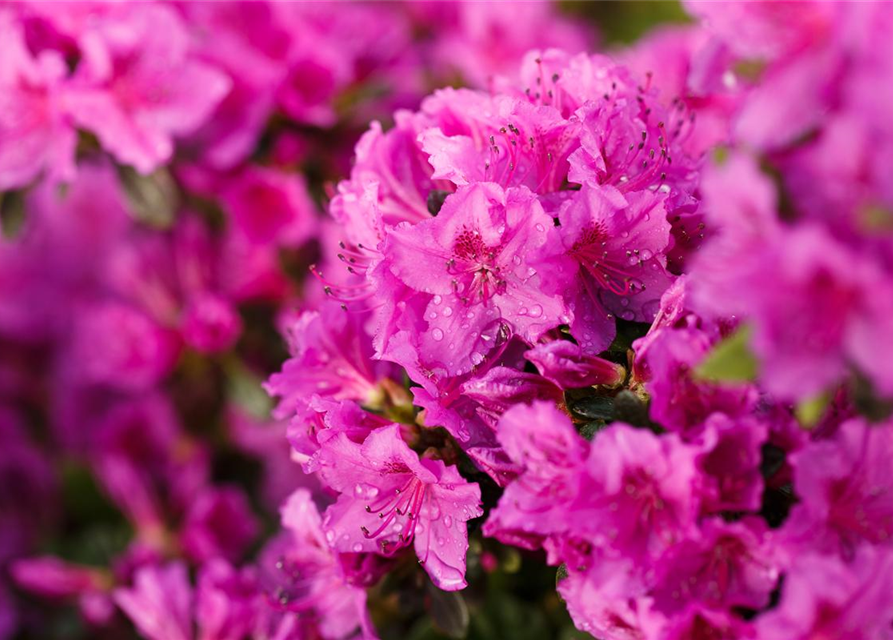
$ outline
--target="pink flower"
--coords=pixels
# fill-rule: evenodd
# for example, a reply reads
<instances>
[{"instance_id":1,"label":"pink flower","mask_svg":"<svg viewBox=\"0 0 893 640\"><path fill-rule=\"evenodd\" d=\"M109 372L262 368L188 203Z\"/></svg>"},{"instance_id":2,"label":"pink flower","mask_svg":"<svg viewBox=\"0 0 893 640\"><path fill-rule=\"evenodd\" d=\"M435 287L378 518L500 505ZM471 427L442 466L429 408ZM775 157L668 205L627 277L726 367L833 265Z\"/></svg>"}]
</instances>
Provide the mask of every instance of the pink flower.
<instances>
[{"instance_id":1,"label":"pink flower","mask_svg":"<svg viewBox=\"0 0 893 640\"><path fill-rule=\"evenodd\" d=\"M245 493L237 487L223 485L206 489L195 498L186 515L180 537L181 544L187 557L198 564L217 558L222 558L231 562L238 561L258 534L258 523L252 511Z\"/></svg>"},{"instance_id":2,"label":"pink flower","mask_svg":"<svg viewBox=\"0 0 893 640\"><path fill-rule=\"evenodd\" d=\"M714 413L705 421L700 440L706 450L700 464L704 474L705 492L703 510L712 513L723 511L740 512L757 512L761 508L764 485L760 467L762 456L762 446L767 442L769 429L765 423L751 416L744 416L734 419L722 413Z\"/></svg>"},{"instance_id":3,"label":"pink flower","mask_svg":"<svg viewBox=\"0 0 893 640\"><path fill-rule=\"evenodd\" d=\"M192 59L188 50L188 33L174 10L161 5L132 6L98 20L90 36L91 46L84 51L84 59L65 94L66 109L77 124L95 133L104 147L121 162L132 165L142 173L149 173L170 159L173 153L173 138L194 132L210 115L214 108L229 90L230 83L227 77L204 63Z\"/></svg>"},{"instance_id":4,"label":"pink flower","mask_svg":"<svg viewBox=\"0 0 893 640\"><path fill-rule=\"evenodd\" d=\"M180 343L176 333L159 325L138 309L126 304L109 301L85 309L75 323L75 330L70 359L79 363L83 375L89 382L124 390L145 390L156 384L172 371L180 352Z\"/></svg>"},{"instance_id":5,"label":"pink flower","mask_svg":"<svg viewBox=\"0 0 893 640\"><path fill-rule=\"evenodd\" d=\"M315 209L302 177L290 175L271 169L251 167L242 171L227 181L227 185L220 198L231 218L234 228L250 242L263 245L298 246L315 231Z\"/></svg>"},{"instance_id":6,"label":"pink flower","mask_svg":"<svg viewBox=\"0 0 893 640\"><path fill-rule=\"evenodd\" d=\"M8 7L0 11L0 39L3 43L3 53L0 65L0 191L25 186L44 172L51 181L69 180L74 177L74 155L77 138L76 133L66 117L60 96L66 73L65 62L58 52L46 50L34 56L28 49L23 28L13 9Z\"/></svg>"},{"instance_id":7,"label":"pink flower","mask_svg":"<svg viewBox=\"0 0 893 640\"><path fill-rule=\"evenodd\" d=\"M733 46L736 52L744 57L770 58L793 52L820 39L831 27L836 8L823 2L804 2L794 5L763 0L730 2L721 8L713 3L701 0L686 0L685 5L689 12L701 20L703 25Z\"/></svg>"},{"instance_id":8,"label":"pink flower","mask_svg":"<svg viewBox=\"0 0 893 640\"><path fill-rule=\"evenodd\" d=\"M419 134L409 114L397 113L395 127L384 134L380 123L374 121L356 144L355 161L349 180L340 182L329 209L331 215L342 227L341 231L352 246L375 250L384 236L384 230L403 221L414 223L427 220L431 215L427 207L428 193L434 188L427 156L418 145L416 139Z\"/></svg>"},{"instance_id":9,"label":"pink flower","mask_svg":"<svg viewBox=\"0 0 893 640\"><path fill-rule=\"evenodd\" d=\"M768 542L764 526L758 521L751 522L727 523L715 518L702 523L700 534L697 538L686 540L671 548L659 563L654 587L649 591L654 609L668 615L676 614L696 602L711 610L722 610L737 607L759 610L768 605L770 596L778 581L780 573L780 564Z\"/></svg>"},{"instance_id":10,"label":"pink flower","mask_svg":"<svg viewBox=\"0 0 893 640\"><path fill-rule=\"evenodd\" d=\"M238 571L222 560L213 560L199 569L196 589L190 584L186 566L176 561L165 565L148 564L135 572L133 587L120 587L114 590L113 597L116 603L148 640L240 640L253 632L262 608L256 575L250 570Z\"/></svg>"},{"instance_id":11,"label":"pink flower","mask_svg":"<svg viewBox=\"0 0 893 640\"><path fill-rule=\"evenodd\" d=\"M151 640L193 640L192 623L193 595L188 576L186 566L180 563L172 563L166 566L148 566L138 570L135 575L133 587L123 587L115 590L113 596L116 603L134 623L141 633Z\"/></svg>"},{"instance_id":12,"label":"pink flower","mask_svg":"<svg viewBox=\"0 0 893 640\"><path fill-rule=\"evenodd\" d=\"M465 588L465 556L468 546L466 521L482 515L479 485L466 482L455 468L437 460L421 459L403 441L398 424L373 431L362 445L353 442L343 435L328 441L319 453L320 474L325 483L341 494L336 503L327 509L323 523L327 541L339 552L368 552L389 555L412 543L420 561L436 586L447 591Z\"/></svg>"},{"instance_id":13,"label":"pink flower","mask_svg":"<svg viewBox=\"0 0 893 640\"><path fill-rule=\"evenodd\" d=\"M733 58L727 47L714 39L708 31L698 25L661 25L647 33L624 51L621 59L639 80L657 89L662 104L671 111L675 109L686 119L696 118L697 126L686 127L684 136L680 135L679 144L692 157L698 157L718 144L727 142L731 134L732 119L744 93L742 83L732 70Z\"/></svg>"},{"instance_id":14,"label":"pink flower","mask_svg":"<svg viewBox=\"0 0 893 640\"><path fill-rule=\"evenodd\" d=\"M234 345L242 330L242 320L232 305L220 296L212 293L204 292L193 296L187 302L183 312L181 331L184 342L192 348L201 353L218 353L226 350Z\"/></svg>"},{"instance_id":15,"label":"pink flower","mask_svg":"<svg viewBox=\"0 0 893 640\"><path fill-rule=\"evenodd\" d=\"M494 346L502 333L515 334L530 342L565 320L565 308L559 297L544 291L547 284L537 270L551 267L546 261L555 256L555 244L549 243L554 224L531 192L523 188L504 189L492 183L479 183L459 190L448 198L437 217L413 226L400 226L390 232L384 249L386 264L392 273L410 288L426 294L429 301L424 316L429 326L419 336L422 360L430 368L438 368L453 376L464 373L481 363Z\"/></svg>"},{"instance_id":16,"label":"pink flower","mask_svg":"<svg viewBox=\"0 0 893 640\"><path fill-rule=\"evenodd\" d=\"M271 606L293 616L295 623L310 633L313 628L326 640L339 640L360 635L366 639L374 639L376 635L366 609L366 594L364 589L347 583L339 560L330 548L323 531L322 519L307 490L299 489L290 496L280 509L282 525L286 531L267 546L262 555L262 577L267 584L266 589Z\"/></svg>"},{"instance_id":17,"label":"pink flower","mask_svg":"<svg viewBox=\"0 0 893 640\"><path fill-rule=\"evenodd\" d=\"M96 625L106 625L114 614L114 605L111 600L110 593L112 577L108 571L101 568L75 564L64 561L52 556L40 556L29 558L20 558L12 562L9 567L9 573L16 585L27 592L47 598L77 598L78 606L84 618Z\"/></svg>"},{"instance_id":18,"label":"pink flower","mask_svg":"<svg viewBox=\"0 0 893 640\"><path fill-rule=\"evenodd\" d=\"M878 425L866 424L861 418L843 422L833 439L813 442L792 456L795 490L801 501L795 505L785 526L787 534L794 543L826 553L840 554L848 559L862 543L890 545L893 541L893 475L887 462L893 453L893 434L889 423Z\"/></svg>"},{"instance_id":19,"label":"pink flower","mask_svg":"<svg viewBox=\"0 0 893 640\"><path fill-rule=\"evenodd\" d=\"M511 11L500 5L486 2L461 2L451 6L433 2L429 17L433 28L442 29L446 32L435 39L432 53L437 64L446 69L457 69L469 84L482 88L492 85L495 76L516 73L517 62L530 48L558 46L575 53L591 47L595 33L559 15L554 4L543 1L516 4Z\"/></svg>"},{"instance_id":20,"label":"pink flower","mask_svg":"<svg viewBox=\"0 0 893 640\"><path fill-rule=\"evenodd\" d=\"M505 543L530 548L537 548L547 536L565 533L573 526L568 514L584 487L583 476L588 450L588 444L579 437L567 416L559 412L552 403L538 401L529 406L519 404L504 413L498 424L498 438L510 458L521 469L520 476L508 485L496 508L491 513L484 527L485 535L495 537Z\"/></svg>"},{"instance_id":21,"label":"pink flower","mask_svg":"<svg viewBox=\"0 0 893 640\"><path fill-rule=\"evenodd\" d=\"M254 631L263 608L257 573L252 566L241 570L235 569L224 560L214 559L204 564L199 570L195 592L194 615L199 628L196 640L240 640Z\"/></svg>"},{"instance_id":22,"label":"pink flower","mask_svg":"<svg viewBox=\"0 0 893 640\"><path fill-rule=\"evenodd\" d=\"M176 4L187 25L196 57L226 72L231 82L231 87L210 116L199 129L189 136L188 145L200 147L204 162L217 169L230 169L252 153L275 106L275 91L286 71L282 63L292 40L276 14L274 4L267 2L236 2L219 5L186 2Z\"/></svg>"},{"instance_id":23,"label":"pink flower","mask_svg":"<svg viewBox=\"0 0 893 640\"><path fill-rule=\"evenodd\" d=\"M691 535L696 529L696 518L702 497L701 480L695 463L699 453L695 447L684 444L673 434L657 436L650 432L614 422L609 428L595 435L586 467L596 486L587 494L592 513L581 523L591 533L592 537L620 557L636 559L638 564L665 551L668 547Z\"/></svg>"},{"instance_id":24,"label":"pink flower","mask_svg":"<svg viewBox=\"0 0 893 640\"><path fill-rule=\"evenodd\" d=\"M391 376L397 378L394 365L374 361L371 340L363 327L362 318L355 314L346 313L335 304L330 303L321 305L319 311L307 311L299 315L288 329L289 349L292 355L284 364L281 372L271 376L266 386L267 392L281 399L275 415L281 418L290 417L297 407L303 405L314 394L337 400L347 399L365 402L371 400L383 378Z\"/></svg>"},{"instance_id":25,"label":"pink flower","mask_svg":"<svg viewBox=\"0 0 893 640\"><path fill-rule=\"evenodd\" d=\"M671 276L667 273L664 253L670 242L669 230L663 196L645 191L622 195L616 188L584 185L581 191L563 205L558 215L561 224L559 232L567 254L578 264L577 275L567 293L568 303L574 314L571 331L586 354L595 355L609 346L615 335L615 317L649 323L658 311L660 298L671 282Z\"/></svg>"},{"instance_id":26,"label":"pink flower","mask_svg":"<svg viewBox=\"0 0 893 640\"><path fill-rule=\"evenodd\" d=\"M753 386L744 384L723 384L700 380L695 375L694 370L711 350L713 341L707 332L697 329L675 329L665 328L655 334L647 345L648 349L644 359L650 376L645 385L651 396L650 414L654 420L666 428L687 436L697 434L702 428L703 423L713 412L721 412L733 417L746 415L756 406L757 392Z\"/></svg>"},{"instance_id":27,"label":"pink flower","mask_svg":"<svg viewBox=\"0 0 893 640\"><path fill-rule=\"evenodd\" d=\"M813 554L802 555L796 558L784 581L780 605L757 619L758 638L768 640L811 640L817 638L834 638L842 640L885 640L890 637L893 620L893 557L890 550L863 546L856 553L851 562L846 564L836 557Z\"/></svg>"},{"instance_id":28,"label":"pink flower","mask_svg":"<svg viewBox=\"0 0 893 640\"><path fill-rule=\"evenodd\" d=\"M563 388L580 388L596 385L605 385L612 386L621 384L625 378L626 371L623 366L595 356L584 354L580 347L567 340L557 340L538 345L526 352L524 357L535 365L541 375Z\"/></svg>"},{"instance_id":29,"label":"pink flower","mask_svg":"<svg viewBox=\"0 0 893 640\"><path fill-rule=\"evenodd\" d=\"M444 89L437 92L423 102L422 113L432 121L419 136L419 144L429 156L428 161L435 170L431 178L449 181L458 186L476 182L494 182L503 187L525 186L535 193L551 193L561 189L568 172L568 157L579 145L579 124L576 118L567 119L553 106L531 104L530 99L503 95L491 96L479 91Z\"/></svg>"}]
</instances>

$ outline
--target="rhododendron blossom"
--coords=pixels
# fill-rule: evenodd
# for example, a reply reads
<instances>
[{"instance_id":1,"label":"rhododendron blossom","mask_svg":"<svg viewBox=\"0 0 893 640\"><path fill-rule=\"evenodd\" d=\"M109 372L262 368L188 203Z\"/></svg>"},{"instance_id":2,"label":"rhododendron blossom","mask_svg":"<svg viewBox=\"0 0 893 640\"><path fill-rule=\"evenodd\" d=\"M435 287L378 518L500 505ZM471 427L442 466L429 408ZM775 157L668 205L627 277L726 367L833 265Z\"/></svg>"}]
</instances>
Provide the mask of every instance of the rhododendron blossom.
<instances>
[{"instance_id":1,"label":"rhododendron blossom","mask_svg":"<svg viewBox=\"0 0 893 640\"><path fill-rule=\"evenodd\" d=\"M0 639L307 640L596 638L600 640L893 640L893 89L893 6L882 3L681 0L690 21L674 19L672 3L646 13L627 3L449 2L45 2L22 0L0 9Z\"/></svg>"}]
</instances>

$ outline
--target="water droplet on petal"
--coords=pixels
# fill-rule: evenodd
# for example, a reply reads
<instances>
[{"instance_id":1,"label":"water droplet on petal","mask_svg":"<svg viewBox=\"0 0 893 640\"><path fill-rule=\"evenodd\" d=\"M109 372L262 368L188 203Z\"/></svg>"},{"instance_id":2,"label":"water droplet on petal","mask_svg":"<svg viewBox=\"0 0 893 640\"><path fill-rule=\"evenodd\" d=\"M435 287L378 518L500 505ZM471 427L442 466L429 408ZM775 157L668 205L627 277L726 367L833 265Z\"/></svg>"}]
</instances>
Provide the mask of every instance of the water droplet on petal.
<instances>
[{"instance_id":1,"label":"water droplet on petal","mask_svg":"<svg viewBox=\"0 0 893 640\"><path fill-rule=\"evenodd\" d=\"M432 332L432 336L434 340L439 341L441 341L444 337L444 333L441 329L437 328L435 328Z\"/></svg>"}]
</instances>

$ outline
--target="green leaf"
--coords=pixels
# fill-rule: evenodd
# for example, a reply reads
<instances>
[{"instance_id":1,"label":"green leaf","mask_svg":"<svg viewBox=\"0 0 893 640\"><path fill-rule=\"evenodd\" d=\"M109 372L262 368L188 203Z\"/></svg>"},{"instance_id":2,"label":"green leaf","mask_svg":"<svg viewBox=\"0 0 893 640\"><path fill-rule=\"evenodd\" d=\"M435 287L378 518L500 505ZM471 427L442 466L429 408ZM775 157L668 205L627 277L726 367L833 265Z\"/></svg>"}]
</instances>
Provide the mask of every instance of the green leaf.
<instances>
[{"instance_id":1,"label":"green leaf","mask_svg":"<svg viewBox=\"0 0 893 640\"><path fill-rule=\"evenodd\" d=\"M228 385L228 394L236 404L253 417L262 420L268 419L273 407L273 402L262 386L262 381L255 373L245 366L236 358L225 358L224 363Z\"/></svg>"},{"instance_id":2,"label":"green leaf","mask_svg":"<svg viewBox=\"0 0 893 640\"><path fill-rule=\"evenodd\" d=\"M758 370L758 361L749 346L752 330L748 325L742 325L732 334L716 345L712 351L696 369L695 374L697 378L717 382L747 382L752 381L756 378Z\"/></svg>"},{"instance_id":3,"label":"green leaf","mask_svg":"<svg viewBox=\"0 0 893 640\"><path fill-rule=\"evenodd\" d=\"M623 390L616 395L614 399L614 420L638 427L651 428L655 427L654 423L650 420L648 403L630 390Z\"/></svg>"},{"instance_id":4,"label":"green leaf","mask_svg":"<svg viewBox=\"0 0 893 640\"><path fill-rule=\"evenodd\" d=\"M120 180L130 206L130 211L136 220L151 227L162 229L168 228L173 224L179 203L179 195L176 183L170 173L164 169L160 169L149 175L144 175L139 173L131 167L121 166L118 171Z\"/></svg>"},{"instance_id":5,"label":"green leaf","mask_svg":"<svg viewBox=\"0 0 893 640\"><path fill-rule=\"evenodd\" d=\"M14 239L18 238L24 227L26 218L25 203L25 191L10 191L8 192L0 192L0 236L10 239Z\"/></svg>"},{"instance_id":6,"label":"green leaf","mask_svg":"<svg viewBox=\"0 0 893 640\"><path fill-rule=\"evenodd\" d=\"M588 420L595 420L610 421L614 419L614 399L610 397L598 396L593 396L578 398L572 398L566 395L566 401L569 409L572 413L576 417Z\"/></svg>"},{"instance_id":7,"label":"green leaf","mask_svg":"<svg viewBox=\"0 0 893 640\"><path fill-rule=\"evenodd\" d=\"M449 637L459 640L466 637L470 620L469 610L463 596L460 592L449 592L441 590L429 583L428 589L430 597L429 613L437 629Z\"/></svg>"},{"instance_id":8,"label":"green leaf","mask_svg":"<svg viewBox=\"0 0 893 640\"><path fill-rule=\"evenodd\" d=\"M578 426L577 430L581 437L590 442L596 435L607 427L607 423L602 420L596 420L594 421L588 422Z\"/></svg>"},{"instance_id":9,"label":"green leaf","mask_svg":"<svg viewBox=\"0 0 893 640\"><path fill-rule=\"evenodd\" d=\"M831 394L827 393L823 393L814 397L803 400L797 403L795 410L795 415L803 428L810 429L816 426L823 416L831 400Z\"/></svg>"}]
</instances>

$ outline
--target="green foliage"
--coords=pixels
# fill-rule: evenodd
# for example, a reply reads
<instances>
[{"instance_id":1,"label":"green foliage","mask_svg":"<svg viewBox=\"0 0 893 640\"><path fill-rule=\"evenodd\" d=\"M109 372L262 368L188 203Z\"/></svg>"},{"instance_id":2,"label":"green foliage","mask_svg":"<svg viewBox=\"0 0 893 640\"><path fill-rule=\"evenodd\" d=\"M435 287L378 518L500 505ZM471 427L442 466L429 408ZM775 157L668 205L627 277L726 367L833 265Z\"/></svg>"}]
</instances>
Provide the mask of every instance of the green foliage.
<instances>
[{"instance_id":1,"label":"green foliage","mask_svg":"<svg viewBox=\"0 0 893 640\"><path fill-rule=\"evenodd\" d=\"M732 334L716 345L712 351L696 369L696 376L703 380L718 382L750 382L756 378L758 371L758 361L749 347L752 331L748 325L742 325Z\"/></svg>"}]
</instances>

